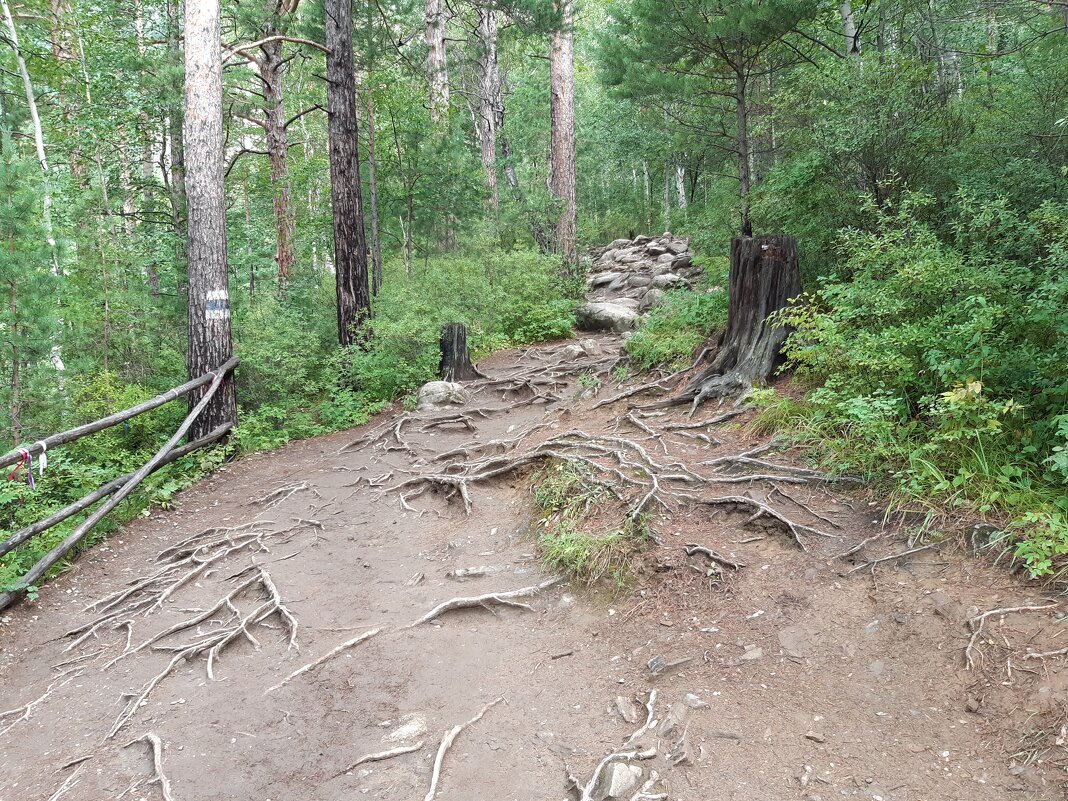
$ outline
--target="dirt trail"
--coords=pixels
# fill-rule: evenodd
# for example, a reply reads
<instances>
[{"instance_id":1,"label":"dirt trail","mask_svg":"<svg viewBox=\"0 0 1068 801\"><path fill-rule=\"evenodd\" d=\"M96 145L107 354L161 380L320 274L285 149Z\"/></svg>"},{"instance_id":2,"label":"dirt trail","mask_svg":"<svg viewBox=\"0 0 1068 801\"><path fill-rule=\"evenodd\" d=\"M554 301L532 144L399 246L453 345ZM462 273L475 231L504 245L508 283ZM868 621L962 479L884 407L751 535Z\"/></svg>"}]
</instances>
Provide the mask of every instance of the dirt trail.
<instances>
[{"instance_id":1,"label":"dirt trail","mask_svg":"<svg viewBox=\"0 0 1068 801\"><path fill-rule=\"evenodd\" d=\"M607 375L621 344L612 334L495 356L479 367L488 375L461 409L385 414L371 425L239 461L183 495L178 506L132 524L43 590L39 602L11 610L0 624L0 711L30 706L0 719L0 801L134 799L419 799L427 796L441 736L502 698L460 734L443 758L436 798L442 801L557 801L568 797L567 773L585 784L610 752L656 751L600 773L626 789L621 798L681 801L857 798L890 801L969 801L1064 798L1066 657L1027 659L1026 651L1051 651L1068 646L1064 608L1041 591L946 546L843 576L853 565L907 548L861 491L817 483L735 482L704 461L748 452L764 443L745 430L746 414L706 429L667 429L688 421L683 410L641 419L655 438L625 418L626 401L592 408L618 390L577 381L582 373ZM671 513L652 503L657 538L634 587L615 597L558 584L519 600L530 609L498 604L446 613L423 625L405 628L447 599L539 586L551 578L537 563L527 469L469 482L469 515L458 486L485 459L554 448L581 454L574 432L638 442L657 465L702 475L701 484L662 490ZM829 537L798 529L805 551L782 525L741 506L690 504L681 495L750 497ZM967 621L981 610L1050 604L1048 609L990 617L976 643L976 669L964 670ZM702 555L685 555L686 543L705 545L745 566L717 578ZM374 629L379 633L271 689L338 646ZM419 744L412 752L347 769L363 755ZM154 782L150 733L159 737L165 782ZM834 558L879 532L884 536L847 559ZM799 464L794 453L767 452L779 465ZM651 692L655 726L641 733ZM648 662L657 658L669 667L654 676ZM684 436L702 430L719 445ZM604 798L605 780L588 797Z\"/></svg>"}]
</instances>

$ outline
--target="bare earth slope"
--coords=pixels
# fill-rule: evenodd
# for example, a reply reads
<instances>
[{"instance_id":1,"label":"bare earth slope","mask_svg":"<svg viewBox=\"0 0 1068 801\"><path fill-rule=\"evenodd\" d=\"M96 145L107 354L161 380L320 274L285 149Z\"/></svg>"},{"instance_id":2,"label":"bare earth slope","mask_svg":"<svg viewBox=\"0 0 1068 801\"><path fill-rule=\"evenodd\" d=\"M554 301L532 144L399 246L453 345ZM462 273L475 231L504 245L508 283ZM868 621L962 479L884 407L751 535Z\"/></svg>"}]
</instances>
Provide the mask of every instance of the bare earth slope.
<instances>
[{"instance_id":1,"label":"bare earth slope","mask_svg":"<svg viewBox=\"0 0 1068 801\"><path fill-rule=\"evenodd\" d=\"M576 380L582 372L606 374L619 353L619 337L601 335L492 358L465 407L382 416L364 429L299 443L273 454L241 460L182 496L179 507L138 521L44 589L39 602L9 611L0 626L0 799L118 799L422 799L430 792L437 749L446 731L486 713L459 733L442 758L435 797L444 801L555 801L569 797L569 773L593 800L609 797L682 801L858 798L891 801L971 801L1064 798L1066 657L1027 655L1068 647L1064 606L1041 590L946 546L843 575L855 565L908 548L861 491L835 484L734 479L746 464L700 463L752 451L765 443L745 432L745 415L702 429L669 427L715 417L721 410L625 418L628 400L593 408L617 389L584 390ZM588 454L572 431L599 442L622 439L629 460L702 476L700 483L667 480L650 508L658 539L637 582L623 594L591 593L560 583L413 624L445 600L542 586L551 578L539 565L530 524L529 466L482 480L456 480L504 463L486 460L548 450ZM698 504L682 496L754 498L805 527L795 532L744 505ZM972 646L973 669L964 669L969 619L989 609L1048 607L988 616ZM683 551L696 542L745 565L716 578L704 556ZM796 454L768 451L758 455L782 465L800 465ZM352 767L361 756L395 749L409 752ZM153 769L153 738L157 738L165 783ZM880 532L883 536L847 558L835 558ZM605 450L589 458L618 467L617 456ZM376 630L302 673L293 672ZM645 467L620 472L646 482Z\"/></svg>"}]
</instances>

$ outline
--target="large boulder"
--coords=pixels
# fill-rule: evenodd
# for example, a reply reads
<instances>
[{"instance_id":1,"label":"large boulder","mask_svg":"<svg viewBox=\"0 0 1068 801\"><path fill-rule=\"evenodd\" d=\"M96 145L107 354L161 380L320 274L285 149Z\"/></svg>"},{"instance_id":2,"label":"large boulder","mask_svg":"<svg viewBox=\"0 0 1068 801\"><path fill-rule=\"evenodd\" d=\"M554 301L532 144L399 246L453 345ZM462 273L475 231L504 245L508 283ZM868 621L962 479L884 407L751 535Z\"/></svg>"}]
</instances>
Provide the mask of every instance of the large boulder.
<instances>
[{"instance_id":1,"label":"large boulder","mask_svg":"<svg viewBox=\"0 0 1068 801\"><path fill-rule=\"evenodd\" d=\"M646 248L646 253L651 257L658 257L666 253L668 249L658 242L651 242Z\"/></svg>"},{"instance_id":2,"label":"large boulder","mask_svg":"<svg viewBox=\"0 0 1068 801\"><path fill-rule=\"evenodd\" d=\"M611 242L608 247L611 249L618 249L628 247L632 244L630 239L621 238Z\"/></svg>"},{"instance_id":3,"label":"large boulder","mask_svg":"<svg viewBox=\"0 0 1068 801\"><path fill-rule=\"evenodd\" d=\"M425 384L417 391L418 410L432 410L451 405L461 405L467 403L469 399L469 392L459 383L443 381L433 381Z\"/></svg>"},{"instance_id":4,"label":"large boulder","mask_svg":"<svg viewBox=\"0 0 1068 801\"><path fill-rule=\"evenodd\" d=\"M680 240L676 240L666 244L666 246L668 251L673 254L680 255L688 251L690 246L684 241Z\"/></svg>"},{"instance_id":5,"label":"large boulder","mask_svg":"<svg viewBox=\"0 0 1068 801\"><path fill-rule=\"evenodd\" d=\"M675 254L671 253L664 253L657 257L657 263L670 263L674 262L677 258Z\"/></svg>"},{"instance_id":6,"label":"large boulder","mask_svg":"<svg viewBox=\"0 0 1068 801\"><path fill-rule=\"evenodd\" d=\"M686 268L692 265L692 255L688 254L684 254L672 260L673 268L677 270Z\"/></svg>"},{"instance_id":7,"label":"large boulder","mask_svg":"<svg viewBox=\"0 0 1068 801\"><path fill-rule=\"evenodd\" d=\"M593 331L609 331L620 333L634 328L637 318L637 301L632 301L634 308L629 304L622 301L631 299L621 299L613 302L587 302L578 307L575 314L577 327L582 330Z\"/></svg>"},{"instance_id":8,"label":"large boulder","mask_svg":"<svg viewBox=\"0 0 1068 801\"><path fill-rule=\"evenodd\" d=\"M648 275L634 274L627 279L627 284L632 287L645 287L650 285L652 281L652 277Z\"/></svg>"}]
</instances>

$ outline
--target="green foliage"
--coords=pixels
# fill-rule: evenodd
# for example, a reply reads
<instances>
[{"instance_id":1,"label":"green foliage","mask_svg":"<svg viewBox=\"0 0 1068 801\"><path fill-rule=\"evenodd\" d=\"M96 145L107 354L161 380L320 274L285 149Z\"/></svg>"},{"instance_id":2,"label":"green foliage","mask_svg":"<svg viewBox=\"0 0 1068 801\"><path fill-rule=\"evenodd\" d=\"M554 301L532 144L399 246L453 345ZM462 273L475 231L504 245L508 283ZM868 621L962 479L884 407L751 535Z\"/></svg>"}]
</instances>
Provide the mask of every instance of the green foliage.
<instances>
[{"instance_id":1,"label":"green foliage","mask_svg":"<svg viewBox=\"0 0 1068 801\"><path fill-rule=\"evenodd\" d=\"M626 518L620 528L598 526L595 519L604 513L613 496L603 485L596 483L572 464L554 462L534 476L533 493L540 517L536 523L539 530L538 543L542 559L550 569L564 573L590 586L608 578L616 588L622 588L633 569L635 558L650 540L649 525L644 517Z\"/></svg>"},{"instance_id":2,"label":"green foliage","mask_svg":"<svg viewBox=\"0 0 1068 801\"><path fill-rule=\"evenodd\" d=\"M647 370L655 366L662 366L668 369L678 369L691 363L696 352L725 327L727 316L727 294L725 290L725 273L721 268L708 277L709 287L695 291L682 290L669 292L664 305L653 308L637 330L626 342L626 351L639 370Z\"/></svg>"},{"instance_id":3,"label":"green foliage","mask_svg":"<svg viewBox=\"0 0 1068 801\"><path fill-rule=\"evenodd\" d=\"M952 225L954 244L943 243L922 219L930 200L907 192L892 211L866 210L874 219L871 231L847 230L839 241L846 280L828 280L802 304L782 314L783 321L795 327L786 352L798 378L817 386L802 404L782 398L765 398L760 425L789 427L820 447L832 467L879 476L889 468L898 505L935 514L954 509L1011 519L1019 542L1016 553L1036 576L1063 570L1068 537L1064 446L1068 429L1063 411L1068 403L1068 282L1064 277L1064 225L1068 209L1047 204L1027 217L1011 211L1002 201L983 202L961 194Z\"/></svg>"}]
</instances>

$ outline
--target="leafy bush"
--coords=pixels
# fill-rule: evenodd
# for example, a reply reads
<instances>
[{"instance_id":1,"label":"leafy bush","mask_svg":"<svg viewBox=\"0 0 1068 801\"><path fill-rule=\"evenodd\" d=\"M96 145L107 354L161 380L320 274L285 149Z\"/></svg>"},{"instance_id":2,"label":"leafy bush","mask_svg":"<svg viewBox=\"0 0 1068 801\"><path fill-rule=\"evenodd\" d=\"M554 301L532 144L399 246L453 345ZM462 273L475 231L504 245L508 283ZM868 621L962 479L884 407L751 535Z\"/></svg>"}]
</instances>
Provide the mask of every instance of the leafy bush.
<instances>
[{"instance_id":1,"label":"leafy bush","mask_svg":"<svg viewBox=\"0 0 1068 801\"><path fill-rule=\"evenodd\" d=\"M846 230L840 244L847 280L827 280L805 303L782 313L783 321L797 328L788 341L787 356L799 379L817 386L802 403L763 396L762 425L788 426L821 448L830 465L878 476L889 468L898 506L925 509L931 517L950 507L1015 520L1016 554L1035 576L1063 571L1068 539L1068 475L1064 448L1068 435L1064 411L1068 406L1068 209L1048 203L1029 216L1019 216L1000 201L983 201L961 194L951 229L954 241L948 244L919 219L931 203L928 197L906 193L896 210L865 209L876 222L870 231Z\"/></svg>"},{"instance_id":2,"label":"leafy bush","mask_svg":"<svg viewBox=\"0 0 1068 801\"><path fill-rule=\"evenodd\" d=\"M688 365L693 358L694 352L725 327L727 317L726 268L722 266L711 274L705 273L711 287L696 291L680 290L668 293L666 304L652 309L637 331L626 341L626 351L638 368L645 370L658 365L673 369Z\"/></svg>"}]
</instances>

